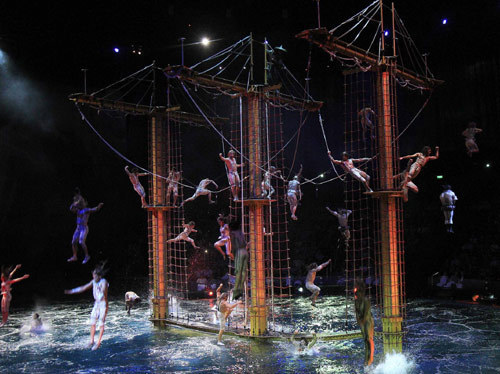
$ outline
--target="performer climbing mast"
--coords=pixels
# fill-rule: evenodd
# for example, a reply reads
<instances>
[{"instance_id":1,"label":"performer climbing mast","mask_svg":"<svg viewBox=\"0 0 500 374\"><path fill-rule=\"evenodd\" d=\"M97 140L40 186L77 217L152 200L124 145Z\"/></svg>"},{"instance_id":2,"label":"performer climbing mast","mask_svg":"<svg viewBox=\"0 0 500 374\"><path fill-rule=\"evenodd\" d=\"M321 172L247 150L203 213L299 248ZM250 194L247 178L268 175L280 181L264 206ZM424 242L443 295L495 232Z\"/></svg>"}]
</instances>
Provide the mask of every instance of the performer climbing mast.
<instances>
[{"instance_id":1,"label":"performer climbing mast","mask_svg":"<svg viewBox=\"0 0 500 374\"><path fill-rule=\"evenodd\" d=\"M269 170L265 172L263 180L261 184L262 193L261 196L264 197L271 198L271 196L275 193L275 189L272 187L272 183L271 179L272 177L277 175L281 175L281 171L276 169L274 166L270 166Z\"/></svg>"},{"instance_id":2,"label":"performer climbing mast","mask_svg":"<svg viewBox=\"0 0 500 374\"><path fill-rule=\"evenodd\" d=\"M139 177L148 175L148 173L139 173L137 168L133 168L130 172L128 166L125 166L125 170L133 186L135 191L138 193L141 198L142 208L146 207L147 205L145 198L146 194L144 189L139 180Z\"/></svg>"},{"instance_id":3,"label":"performer climbing mast","mask_svg":"<svg viewBox=\"0 0 500 374\"><path fill-rule=\"evenodd\" d=\"M350 237L350 228L348 225L348 218L352 211L347 209L342 208L337 211L333 211L328 207L326 207L327 211L336 217L337 217L339 223L338 230L340 231L342 238L343 236L345 247L346 245L347 248Z\"/></svg>"},{"instance_id":4,"label":"performer climbing mast","mask_svg":"<svg viewBox=\"0 0 500 374\"><path fill-rule=\"evenodd\" d=\"M366 134L367 130L370 134L370 136L373 140L375 137L373 132L375 127L371 119L371 116L375 117L376 115L374 111L371 108L368 107L361 109L358 113L359 120L362 126L363 140L367 139L366 138Z\"/></svg>"},{"instance_id":5,"label":"performer climbing mast","mask_svg":"<svg viewBox=\"0 0 500 374\"><path fill-rule=\"evenodd\" d=\"M174 168L169 171L169 175L167 179L168 183L166 201L167 201L167 205L170 204L170 196L172 192L173 194L173 205L175 208L178 195L178 184L181 178L181 171L176 171L175 168Z\"/></svg>"}]
</instances>

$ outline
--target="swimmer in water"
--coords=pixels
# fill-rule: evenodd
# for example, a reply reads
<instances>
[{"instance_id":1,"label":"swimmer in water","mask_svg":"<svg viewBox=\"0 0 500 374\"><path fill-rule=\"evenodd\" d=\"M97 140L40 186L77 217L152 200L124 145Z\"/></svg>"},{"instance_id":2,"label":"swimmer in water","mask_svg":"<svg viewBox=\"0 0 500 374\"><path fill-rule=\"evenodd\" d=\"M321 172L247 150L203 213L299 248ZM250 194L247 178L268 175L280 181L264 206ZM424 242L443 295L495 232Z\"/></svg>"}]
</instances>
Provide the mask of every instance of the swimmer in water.
<instances>
[{"instance_id":1,"label":"swimmer in water","mask_svg":"<svg viewBox=\"0 0 500 374\"><path fill-rule=\"evenodd\" d=\"M2 299L1 303L2 315L2 322L0 323L0 327L4 326L8 319L9 314L10 304L12 297L11 292L12 284L16 283L29 277L29 274L26 274L19 278L13 279L12 278L14 274L21 266L21 264L17 264L12 271L10 267L2 267L1 276L1 289Z\"/></svg>"},{"instance_id":2,"label":"swimmer in water","mask_svg":"<svg viewBox=\"0 0 500 374\"><path fill-rule=\"evenodd\" d=\"M32 316L31 326L30 331L33 332L39 332L42 330L43 326L43 325L42 321L38 313L34 313Z\"/></svg>"},{"instance_id":3,"label":"swimmer in water","mask_svg":"<svg viewBox=\"0 0 500 374\"><path fill-rule=\"evenodd\" d=\"M141 299L140 298L136 293L132 291L129 291L125 293L125 301L127 314L130 315L130 310L131 312L132 307L139 303L140 303Z\"/></svg>"},{"instance_id":4,"label":"swimmer in water","mask_svg":"<svg viewBox=\"0 0 500 374\"><path fill-rule=\"evenodd\" d=\"M298 330L295 330L293 334L290 339L290 340L295 347L297 349L298 353L305 353L311 350L316 343L317 341L317 336L315 332L311 333L313 337L309 343L306 338L303 337L297 340L297 336L299 332Z\"/></svg>"}]
</instances>

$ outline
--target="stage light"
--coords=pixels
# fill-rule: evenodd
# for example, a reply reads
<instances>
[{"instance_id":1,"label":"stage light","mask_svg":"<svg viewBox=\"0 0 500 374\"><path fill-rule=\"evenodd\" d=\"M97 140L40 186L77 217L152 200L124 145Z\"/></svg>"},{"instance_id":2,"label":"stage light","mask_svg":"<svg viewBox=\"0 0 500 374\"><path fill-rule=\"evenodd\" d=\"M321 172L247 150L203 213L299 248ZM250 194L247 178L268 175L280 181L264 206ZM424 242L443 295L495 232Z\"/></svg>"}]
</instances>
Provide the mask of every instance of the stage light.
<instances>
[{"instance_id":1,"label":"stage light","mask_svg":"<svg viewBox=\"0 0 500 374\"><path fill-rule=\"evenodd\" d=\"M303 291L304 291L302 287L299 287L298 290L301 294Z\"/></svg>"},{"instance_id":2,"label":"stage light","mask_svg":"<svg viewBox=\"0 0 500 374\"><path fill-rule=\"evenodd\" d=\"M210 44L210 40L208 38L204 37L203 39L202 37L201 43L202 45L207 46Z\"/></svg>"},{"instance_id":3,"label":"stage light","mask_svg":"<svg viewBox=\"0 0 500 374\"><path fill-rule=\"evenodd\" d=\"M447 19L445 18L442 19L442 24L445 25L447 24Z\"/></svg>"},{"instance_id":4,"label":"stage light","mask_svg":"<svg viewBox=\"0 0 500 374\"><path fill-rule=\"evenodd\" d=\"M213 294L213 291L209 291L208 295L211 296L213 296L214 292Z\"/></svg>"},{"instance_id":5,"label":"stage light","mask_svg":"<svg viewBox=\"0 0 500 374\"><path fill-rule=\"evenodd\" d=\"M116 47L112 50L116 53L120 53L118 52L120 51L118 47Z\"/></svg>"},{"instance_id":6,"label":"stage light","mask_svg":"<svg viewBox=\"0 0 500 374\"><path fill-rule=\"evenodd\" d=\"M385 37L389 36L389 30L385 30L384 32L384 36L387 36Z\"/></svg>"},{"instance_id":7,"label":"stage light","mask_svg":"<svg viewBox=\"0 0 500 374\"><path fill-rule=\"evenodd\" d=\"M485 167L488 168L492 167L491 166L491 164L490 163L486 163Z\"/></svg>"},{"instance_id":8,"label":"stage light","mask_svg":"<svg viewBox=\"0 0 500 374\"><path fill-rule=\"evenodd\" d=\"M437 175L436 178L439 179L443 179L444 178L443 175Z\"/></svg>"},{"instance_id":9,"label":"stage light","mask_svg":"<svg viewBox=\"0 0 500 374\"><path fill-rule=\"evenodd\" d=\"M219 66L219 70L222 70L223 67L221 66Z\"/></svg>"},{"instance_id":10,"label":"stage light","mask_svg":"<svg viewBox=\"0 0 500 374\"><path fill-rule=\"evenodd\" d=\"M208 250L205 250L205 253L208 253Z\"/></svg>"},{"instance_id":11,"label":"stage light","mask_svg":"<svg viewBox=\"0 0 500 374\"><path fill-rule=\"evenodd\" d=\"M324 178L324 174L323 173L319 175L321 176L319 177Z\"/></svg>"},{"instance_id":12,"label":"stage light","mask_svg":"<svg viewBox=\"0 0 500 374\"><path fill-rule=\"evenodd\" d=\"M140 55L143 53L140 51L138 51L137 54Z\"/></svg>"}]
</instances>

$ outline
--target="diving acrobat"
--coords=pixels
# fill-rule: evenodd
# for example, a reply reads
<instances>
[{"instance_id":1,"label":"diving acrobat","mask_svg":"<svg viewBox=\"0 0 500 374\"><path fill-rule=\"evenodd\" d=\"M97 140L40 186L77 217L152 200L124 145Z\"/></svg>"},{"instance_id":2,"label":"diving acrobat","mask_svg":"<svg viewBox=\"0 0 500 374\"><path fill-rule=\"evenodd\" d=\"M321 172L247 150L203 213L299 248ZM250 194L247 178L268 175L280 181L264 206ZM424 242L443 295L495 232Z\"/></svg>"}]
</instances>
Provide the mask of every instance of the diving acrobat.
<instances>
[{"instance_id":1,"label":"diving acrobat","mask_svg":"<svg viewBox=\"0 0 500 374\"><path fill-rule=\"evenodd\" d=\"M342 152L342 160L336 160L331 156L331 152L328 150L328 154L331 161L333 163L340 166L343 170L364 185L367 192L373 192L369 185L370 177L367 173L359 169L354 166L354 162L367 162L372 160L372 158L363 158L355 159L351 158L347 152Z\"/></svg>"},{"instance_id":2,"label":"diving acrobat","mask_svg":"<svg viewBox=\"0 0 500 374\"><path fill-rule=\"evenodd\" d=\"M198 196L208 195L208 199L210 204L212 204L216 202L211 199L211 195L213 191L207 189L208 184L214 184L217 189L219 187L218 186L213 180L206 178L199 182L199 184L193 196L187 199L183 202L181 203L181 207L186 203L195 200Z\"/></svg>"},{"instance_id":3,"label":"diving acrobat","mask_svg":"<svg viewBox=\"0 0 500 374\"><path fill-rule=\"evenodd\" d=\"M403 156L399 158L399 160L416 158L415 162L411 166L408 173L407 173L400 186L400 188L405 192L405 188L411 190L415 193L418 193L418 188L412 181L417 177L424 166L431 160L435 160L439 158L439 148L437 145L435 148L435 156L431 156L432 151L429 146L423 146L422 152L418 152L412 155Z\"/></svg>"}]
</instances>

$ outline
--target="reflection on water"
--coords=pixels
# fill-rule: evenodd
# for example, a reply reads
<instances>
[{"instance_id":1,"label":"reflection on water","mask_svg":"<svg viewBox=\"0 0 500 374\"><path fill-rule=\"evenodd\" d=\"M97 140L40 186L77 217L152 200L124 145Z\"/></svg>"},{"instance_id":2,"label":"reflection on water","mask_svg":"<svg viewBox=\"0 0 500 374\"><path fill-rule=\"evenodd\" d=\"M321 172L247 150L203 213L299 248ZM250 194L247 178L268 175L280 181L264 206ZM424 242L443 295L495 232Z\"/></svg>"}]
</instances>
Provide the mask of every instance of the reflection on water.
<instances>
[{"instance_id":1,"label":"reflection on water","mask_svg":"<svg viewBox=\"0 0 500 374\"><path fill-rule=\"evenodd\" d=\"M226 336L224 347L215 345L216 336L176 328L157 330L149 321L150 311L146 303L133 310L130 316L126 315L123 301L111 301L101 348L94 352L86 348L89 340L89 320L92 302L47 305L38 309L47 330L42 335L27 332L33 310L13 310L7 326L0 329L0 371L8 373L113 373L118 372L161 373L363 373L363 343L359 340L339 342L319 342L310 352L298 354L290 342L260 342ZM376 340L375 363L368 373L500 373L500 308L431 301L414 301L409 306L407 345L405 355L395 355L383 360L381 340ZM319 331L330 326L337 326L344 312L341 297L323 297L321 307L314 311L304 299L296 299L297 323L304 331Z\"/></svg>"}]
</instances>

